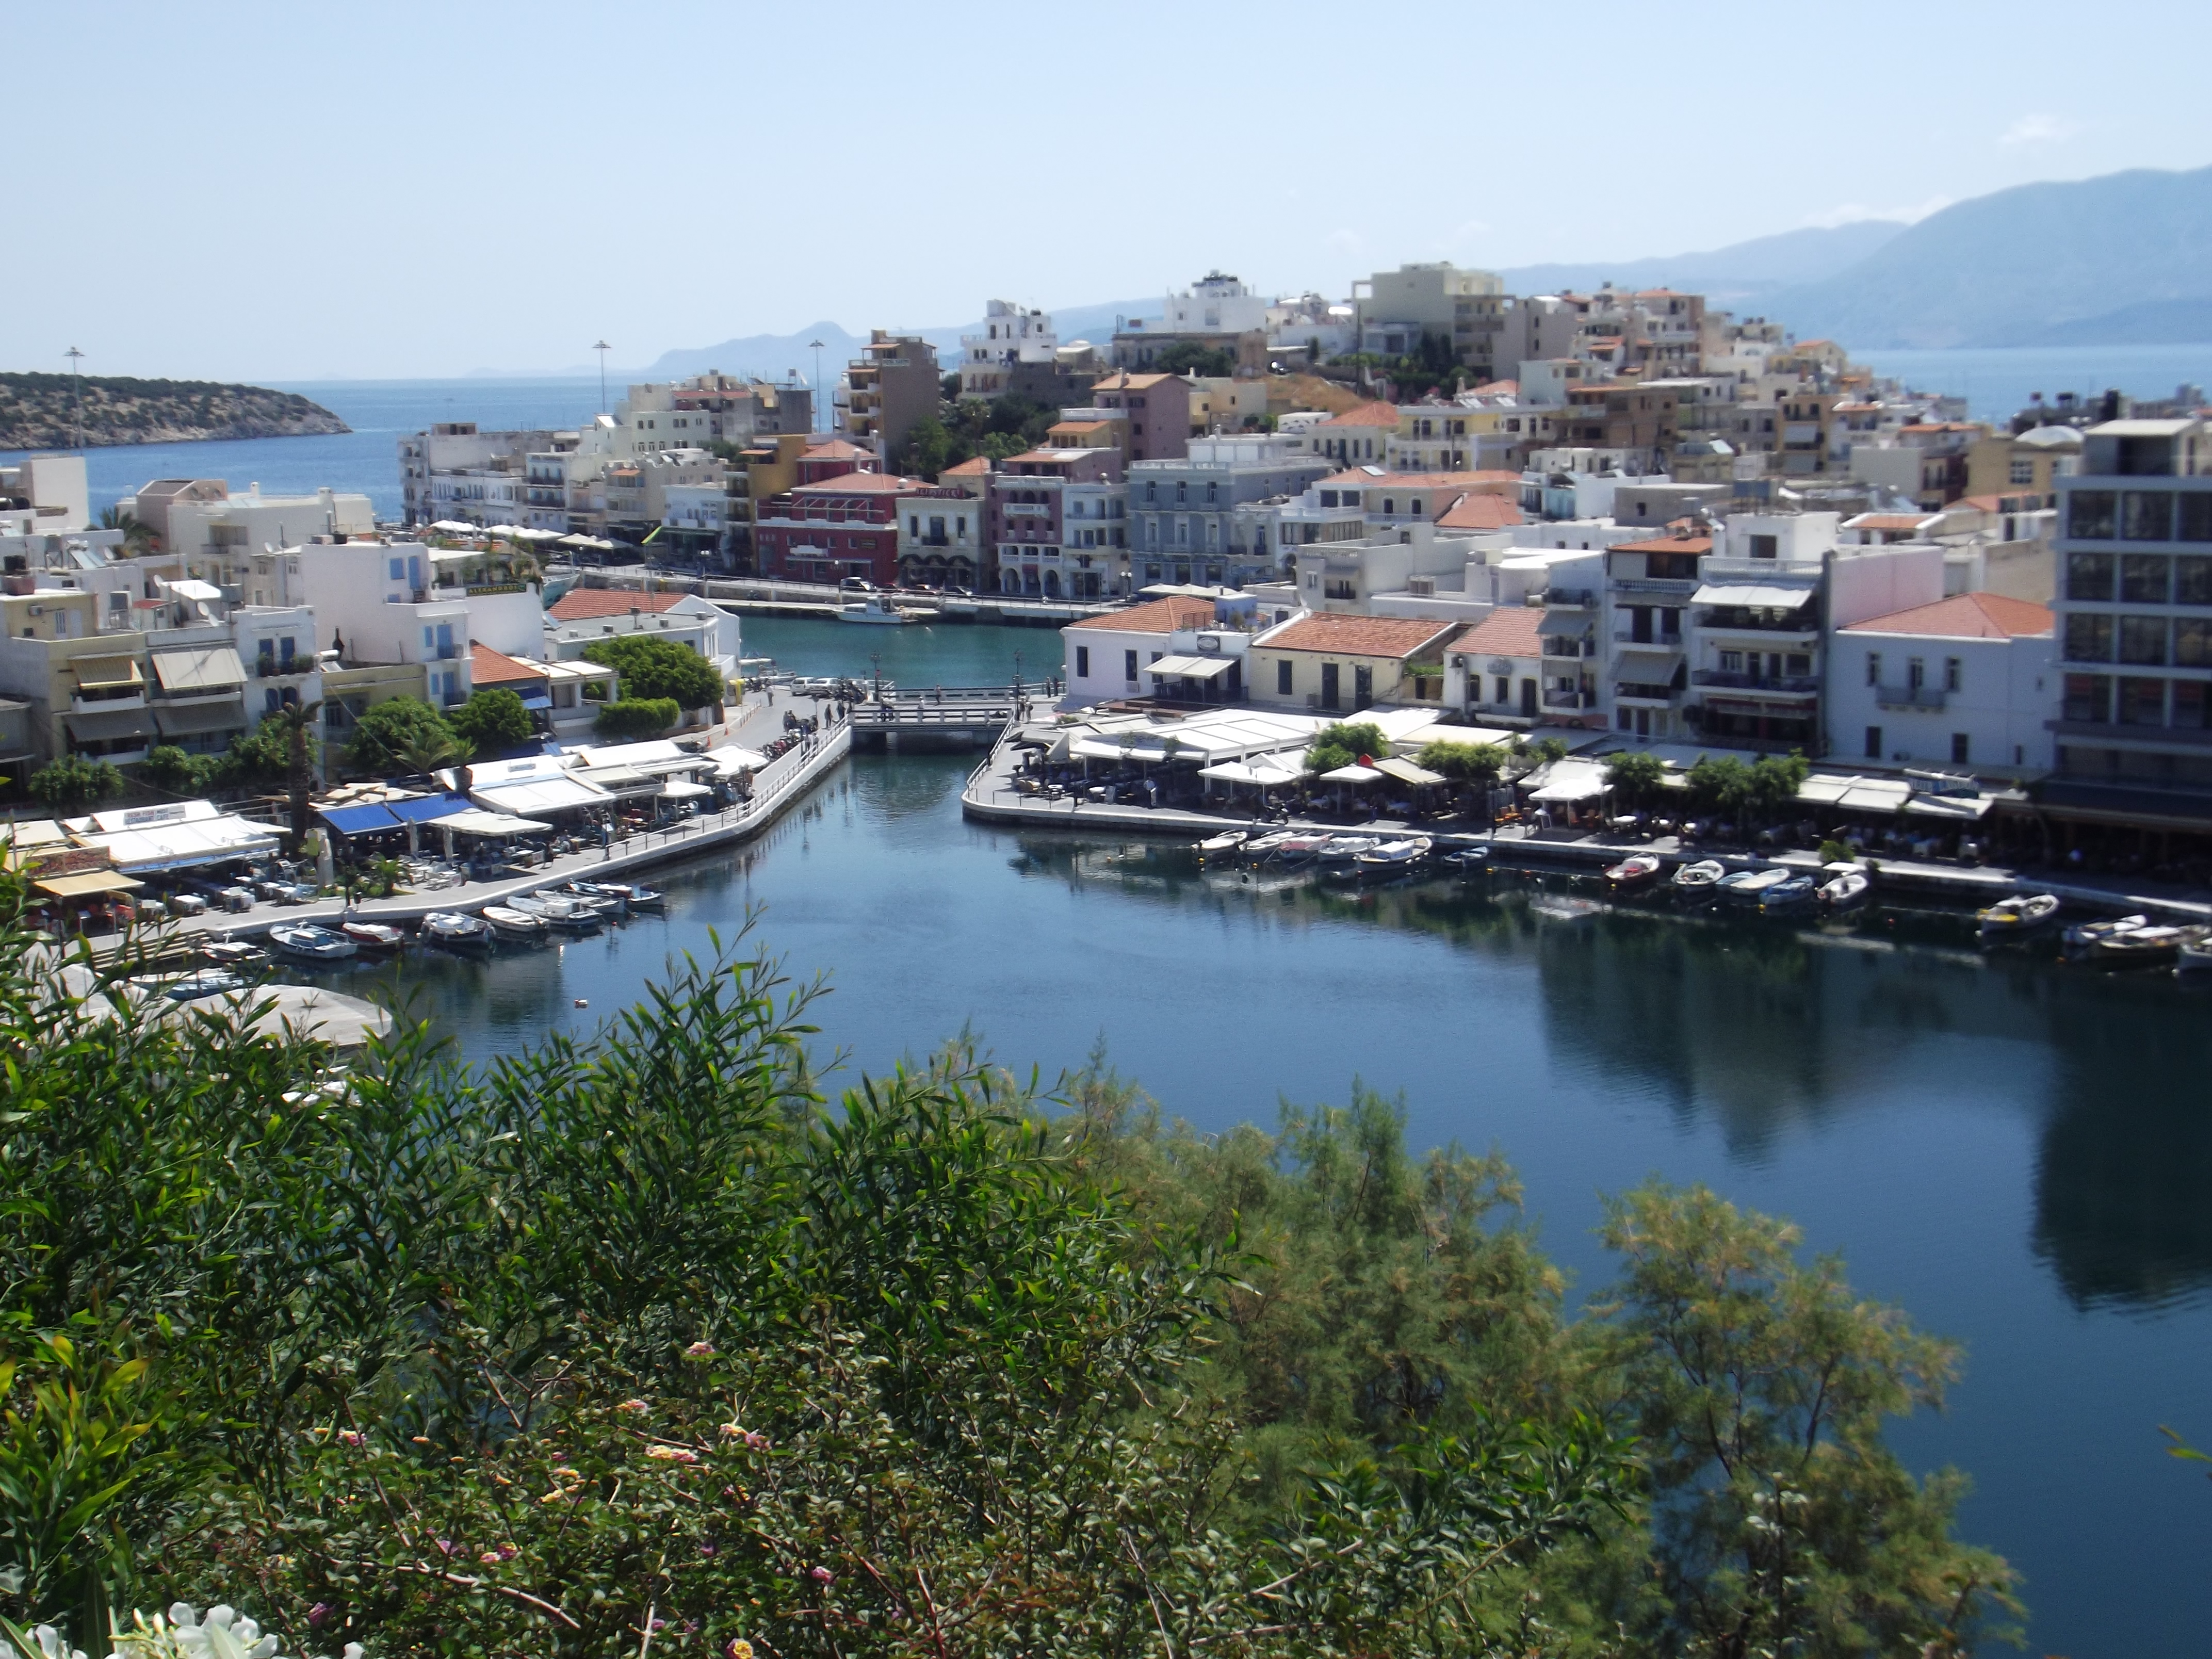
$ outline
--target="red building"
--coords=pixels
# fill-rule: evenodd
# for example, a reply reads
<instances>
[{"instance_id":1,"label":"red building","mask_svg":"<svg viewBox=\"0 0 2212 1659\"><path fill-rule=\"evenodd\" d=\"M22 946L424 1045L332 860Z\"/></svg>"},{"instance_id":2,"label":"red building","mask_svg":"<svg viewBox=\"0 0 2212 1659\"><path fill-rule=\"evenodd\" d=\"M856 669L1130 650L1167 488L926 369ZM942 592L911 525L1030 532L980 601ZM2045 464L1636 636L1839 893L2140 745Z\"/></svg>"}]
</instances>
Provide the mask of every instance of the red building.
<instances>
[{"instance_id":1,"label":"red building","mask_svg":"<svg viewBox=\"0 0 2212 1659\"><path fill-rule=\"evenodd\" d=\"M827 583L857 576L886 586L896 582L899 562L899 516L902 505L918 500L971 501L961 489L931 485L920 479L851 471L817 482L804 483L759 504L754 531L757 568L762 574Z\"/></svg>"}]
</instances>

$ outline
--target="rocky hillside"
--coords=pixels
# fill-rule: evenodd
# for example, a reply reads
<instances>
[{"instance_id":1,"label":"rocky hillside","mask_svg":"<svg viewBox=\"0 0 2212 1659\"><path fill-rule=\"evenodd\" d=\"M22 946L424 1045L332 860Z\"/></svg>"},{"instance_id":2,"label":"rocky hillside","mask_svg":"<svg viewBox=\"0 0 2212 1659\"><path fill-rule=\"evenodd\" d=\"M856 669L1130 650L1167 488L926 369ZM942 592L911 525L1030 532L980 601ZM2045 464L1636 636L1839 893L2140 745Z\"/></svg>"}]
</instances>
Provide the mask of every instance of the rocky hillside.
<instances>
[{"instance_id":1,"label":"rocky hillside","mask_svg":"<svg viewBox=\"0 0 2212 1659\"><path fill-rule=\"evenodd\" d=\"M337 416L301 396L255 386L206 382L87 376L82 381L82 442L90 447L185 441L254 439L276 436L340 434L350 430ZM0 372L0 450L71 447L78 442L77 382L67 374Z\"/></svg>"}]
</instances>

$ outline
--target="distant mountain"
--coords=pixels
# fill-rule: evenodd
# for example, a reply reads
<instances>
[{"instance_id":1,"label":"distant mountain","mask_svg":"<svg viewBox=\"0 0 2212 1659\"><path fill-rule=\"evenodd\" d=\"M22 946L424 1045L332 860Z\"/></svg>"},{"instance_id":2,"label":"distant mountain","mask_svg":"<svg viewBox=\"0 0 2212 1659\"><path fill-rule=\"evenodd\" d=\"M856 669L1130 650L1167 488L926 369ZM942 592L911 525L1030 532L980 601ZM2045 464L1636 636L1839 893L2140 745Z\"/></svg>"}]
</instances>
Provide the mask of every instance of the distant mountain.
<instances>
[{"instance_id":1,"label":"distant mountain","mask_svg":"<svg viewBox=\"0 0 2212 1659\"><path fill-rule=\"evenodd\" d=\"M344 434L351 429L334 413L300 395L246 385L26 372L0 374L0 450L59 448L82 442L88 447Z\"/></svg>"},{"instance_id":2,"label":"distant mountain","mask_svg":"<svg viewBox=\"0 0 2212 1659\"><path fill-rule=\"evenodd\" d=\"M794 372L801 380L811 380L815 356L810 343L820 339L823 374L827 381L856 354L866 341L865 335L857 337L826 319L789 335L758 335L730 339L712 346L669 350L644 369L629 372L629 378L641 380L665 380L710 371L777 380Z\"/></svg>"},{"instance_id":3,"label":"distant mountain","mask_svg":"<svg viewBox=\"0 0 2212 1659\"><path fill-rule=\"evenodd\" d=\"M1720 304L1755 299L1789 285L1811 283L1832 276L1879 250L1908 228L1899 222L1869 220L1829 228L1810 228L1766 236L1706 252L1605 262L1540 264L1498 270L1508 292L1523 295L1588 290L1609 282L1620 288L1674 288L1702 294Z\"/></svg>"},{"instance_id":4,"label":"distant mountain","mask_svg":"<svg viewBox=\"0 0 2212 1659\"><path fill-rule=\"evenodd\" d=\"M2193 313L2144 311L2142 307L2167 301L2212 301L2212 167L2187 172L2133 170L2077 182L2033 184L1959 203L1918 222L1842 271L1778 291L1767 298L1768 311L1802 337L1832 337L1854 349L2050 343L2042 331L2073 327L2075 343L2118 343L2101 331L2132 331L2160 319L2179 325Z\"/></svg>"},{"instance_id":5,"label":"distant mountain","mask_svg":"<svg viewBox=\"0 0 2212 1659\"><path fill-rule=\"evenodd\" d=\"M2094 317L2024 328L1982 343L2009 346L2101 346L2212 343L2212 297L2141 301Z\"/></svg>"}]
</instances>

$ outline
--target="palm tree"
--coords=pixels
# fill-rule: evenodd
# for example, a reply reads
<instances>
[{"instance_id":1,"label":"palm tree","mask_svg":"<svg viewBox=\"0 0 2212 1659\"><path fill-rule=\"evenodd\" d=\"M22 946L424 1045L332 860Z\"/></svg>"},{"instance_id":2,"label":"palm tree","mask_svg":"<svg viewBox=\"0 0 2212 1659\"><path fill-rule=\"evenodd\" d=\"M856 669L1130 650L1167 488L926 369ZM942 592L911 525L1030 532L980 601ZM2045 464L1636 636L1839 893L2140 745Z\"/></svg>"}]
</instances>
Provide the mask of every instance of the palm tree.
<instances>
[{"instance_id":1,"label":"palm tree","mask_svg":"<svg viewBox=\"0 0 2212 1659\"><path fill-rule=\"evenodd\" d=\"M123 549L127 556L140 556L155 551L159 538L153 527L118 504L105 509L100 517L100 528L124 532Z\"/></svg>"},{"instance_id":2,"label":"palm tree","mask_svg":"<svg viewBox=\"0 0 2212 1659\"><path fill-rule=\"evenodd\" d=\"M286 742L286 774L291 844L295 854L310 831L312 777L310 741L324 702L319 699L311 702L288 702L264 720L277 722Z\"/></svg>"},{"instance_id":3,"label":"palm tree","mask_svg":"<svg viewBox=\"0 0 2212 1659\"><path fill-rule=\"evenodd\" d=\"M473 754L473 745L466 741L439 732L431 732L411 738L392 755L402 775L427 775L447 767L465 763Z\"/></svg>"}]
</instances>

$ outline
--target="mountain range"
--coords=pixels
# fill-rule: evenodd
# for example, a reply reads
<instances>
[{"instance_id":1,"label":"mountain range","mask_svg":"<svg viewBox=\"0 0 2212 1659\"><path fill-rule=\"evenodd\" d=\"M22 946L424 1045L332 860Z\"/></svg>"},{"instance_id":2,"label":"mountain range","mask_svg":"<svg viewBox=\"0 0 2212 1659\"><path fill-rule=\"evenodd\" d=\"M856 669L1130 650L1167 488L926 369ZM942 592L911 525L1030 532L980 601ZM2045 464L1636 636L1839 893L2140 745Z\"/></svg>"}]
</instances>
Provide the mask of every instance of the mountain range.
<instances>
[{"instance_id":1,"label":"mountain range","mask_svg":"<svg viewBox=\"0 0 2212 1659\"><path fill-rule=\"evenodd\" d=\"M1528 295L1600 286L1671 287L1704 294L1717 305L1776 318L1802 338L1832 337L1853 349L2212 343L2212 167L2185 172L2133 170L2079 181L2028 184L1955 204L1910 225L1880 219L1798 229L1699 252L1610 261L1540 264L1500 270L1508 292ZM660 380L714 369L731 374L811 378L814 340L821 340L825 372L857 355L866 338L825 319L790 335L754 335L669 352L633 375ZM1060 338L1104 341L1121 318L1158 313L1154 296L1059 308L1054 313ZM979 331L981 321L916 330L951 367L962 334Z\"/></svg>"}]
</instances>

